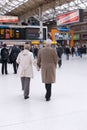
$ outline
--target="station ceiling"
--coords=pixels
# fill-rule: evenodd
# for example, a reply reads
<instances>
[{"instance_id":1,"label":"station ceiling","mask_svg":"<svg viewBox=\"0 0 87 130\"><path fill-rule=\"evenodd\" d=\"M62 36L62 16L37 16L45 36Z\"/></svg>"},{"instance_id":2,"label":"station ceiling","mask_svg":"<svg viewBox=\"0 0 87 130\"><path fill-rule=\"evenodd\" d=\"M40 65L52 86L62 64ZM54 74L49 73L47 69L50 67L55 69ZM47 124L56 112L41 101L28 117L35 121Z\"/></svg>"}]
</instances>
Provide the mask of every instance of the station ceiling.
<instances>
[{"instance_id":1,"label":"station ceiling","mask_svg":"<svg viewBox=\"0 0 87 130\"><path fill-rule=\"evenodd\" d=\"M63 13L67 13L66 12L78 9L87 9L87 0L0 0L0 15L1 15L18 16L20 21L30 17L32 16L36 18L37 20L41 20L39 18L39 9L41 9L42 13L42 19L43 23L44 23L48 21L55 20L58 15Z\"/></svg>"}]
</instances>

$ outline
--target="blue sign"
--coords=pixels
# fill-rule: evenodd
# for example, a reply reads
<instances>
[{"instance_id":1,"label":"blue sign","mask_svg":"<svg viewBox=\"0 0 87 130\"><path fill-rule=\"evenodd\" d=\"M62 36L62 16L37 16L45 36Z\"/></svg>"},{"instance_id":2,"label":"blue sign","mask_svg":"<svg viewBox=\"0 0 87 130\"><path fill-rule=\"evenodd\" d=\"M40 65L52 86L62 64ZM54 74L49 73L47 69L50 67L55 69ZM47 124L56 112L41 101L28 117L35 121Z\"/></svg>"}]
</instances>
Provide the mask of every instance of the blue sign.
<instances>
[{"instance_id":1,"label":"blue sign","mask_svg":"<svg viewBox=\"0 0 87 130\"><path fill-rule=\"evenodd\" d=\"M67 32L71 29L67 28L64 28L60 27L56 29L63 32Z\"/></svg>"},{"instance_id":2,"label":"blue sign","mask_svg":"<svg viewBox=\"0 0 87 130\"><path fill-rule=\"evenodd\" d=\"M9 28L9 26L7 25L0 25L0 28Z\"/></svg>"}]
</instances>

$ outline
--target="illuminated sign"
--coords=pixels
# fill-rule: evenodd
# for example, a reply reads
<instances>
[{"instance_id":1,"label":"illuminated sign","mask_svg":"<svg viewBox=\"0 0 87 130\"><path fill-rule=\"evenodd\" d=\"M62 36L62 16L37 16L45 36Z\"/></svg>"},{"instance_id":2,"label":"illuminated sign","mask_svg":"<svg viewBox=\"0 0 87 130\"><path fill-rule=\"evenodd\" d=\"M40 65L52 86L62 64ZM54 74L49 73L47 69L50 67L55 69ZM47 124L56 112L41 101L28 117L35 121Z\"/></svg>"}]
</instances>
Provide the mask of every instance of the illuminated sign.
<instances>
[{"instance_id":1,"label":"illuminated sign","mask_svg":"<svg viewBox=\"0 0 87 130\"><path fill-rule=\"evenodd\" d=\"M63 34L55 33L55 40L70 40L71 39L71 35L67 33L61 33Z\"/></svg>"},{"instance_id":2,"label":"illuminated sign","mask_svg":"<svg viewBox=\"0 0 87 130\"><path fill-rule=\"evenodd\" d=\"M38 27L32 27L34 26L30 27L26 26L27 27L19 26L11 26L7 25L9 26L2 25L4 26L0 26L0 40L39 40L40 36L39 32L40 30L40 28ZM45 27L43 27L43 39L45 40L47 36L47 28Z\"/></svg>"},{"instance_id":3,"label":"illuminated sign","mask_svg":"<svg viewBox=\"0 0 87 130\"><path fill-rule=\"evenodd\" d=\"M63 27L59 27L59 28L56 29L63 32L67 32L71 29Z\"/></svg>"},{"instance_id":4,"label":"illuminated sign","mask_svg":"<svg viewBox=\"0 0 87 130\"><path fill-rule=\"evenodd\" d=\"M0 23L18 23L18 17L16 16L0 16Z\"/></svg>"},{"instance_id":5,"label":"illuminated sign","mask_svg":"<svg viewBox=\"0 0 87 130\"><path fill-rule=\"evenodd\" d=\"M82 19L81 20L82 15L80 14L82 14L82 10L73 10L75 11L68 12L64 14L59 15L57 18L57 25L60 26L58 25L63 25L77 22L81 21ZM81 17L80 18L80 16L81 16Z\"/></svg>"},{"instance_id":6,"label":"illuminated sign","mask_svg":"<svg viewBox=\"0 0 87 130\"><path fill-rule=\"evenodd\" d=\"M26 39L30 39L30 40L34 39L39 40L39 29L37 28L38 29L34 28L28 29L27 27L26 32Z\"/></svg>"},{"instance_id":7,"label":"illuminated sign","mask_svg":"<svg viewBox=\"0 0 87 130\"><path fill-rule=\"evenodd\" d=\"M0 40L15 40L19 39L17 40L22 39L20 40L25 39L25 30L20 28L1 28L0 31Z\"/></svg>"},{"instance_id":8,"label":"illuminated sign","mask_svg":"<svg viewBox=\"0 0 87 130\"><path fill-rule=\"evenodd\" d=\"M80 38L80 34L75 34L74 36L74 40L79 40Z\"/></svg>"}]
</instances>

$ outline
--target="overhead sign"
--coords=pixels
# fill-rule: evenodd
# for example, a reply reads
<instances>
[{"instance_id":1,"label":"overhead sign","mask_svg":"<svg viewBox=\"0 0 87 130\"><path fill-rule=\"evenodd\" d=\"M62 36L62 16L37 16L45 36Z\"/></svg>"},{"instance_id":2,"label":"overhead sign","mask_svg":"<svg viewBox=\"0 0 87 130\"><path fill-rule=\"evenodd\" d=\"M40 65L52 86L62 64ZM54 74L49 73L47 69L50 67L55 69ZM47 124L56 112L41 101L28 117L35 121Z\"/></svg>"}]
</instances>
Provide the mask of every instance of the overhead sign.
<instances>
[{"instance_id":1,"label":"overhead sign","mask_svg":"<svg viewBox=\"0 0 87 130\"><path fill-rule=\"evenodd\" d=\"M16 16L0 16L0 23L18 23L18 17Z\"/></svg>"},{"instance_id":2,"label":"overhead sign","mask_svg":"<svg viewBox=\"0 0 87 130\"><path fill-rule=\"evenodd\" d=\"M74 34L74 38L72 39L76 40L79 40L80 38L80 34Z\"/></svg>"},{"instance_id":3,"label":"overhead sign","mask_svg":"<svg viewBox=\"0 0 87 130\"><path fill-rule=\"evenodd\" d=\"M54 36L55 36L55 40L70 40L71 39L71 35L67 33L61 33L63 34L57 33L55 33Z\"/></svg>"},{"instance_id":4,"label":"overhead sign","mask_svg":"<svg viewBox=\"0 0 87 130\"><path fill-rule=\"evenodd\" d=\"M79 17L82 15L80 15L82 11L80 10L76 10L69 12L58 16L57 19L57 25L60 26L58 25L63 25L72 23L79 22L81 18Z\"/></svg>"},{"instance_id":5,"label":"overhead sign","mask_svg":"<svg viewBox=\"0 0 87 130\"><path fill-rule=\"evenodd\" d=\"M39 38L39 34L40 26L24 26L10 25L6 26L8 25L0 25L0 41L5 40L41 40ZM45 26L43 26L43 39L46 40L47 34L47 27Z\"/></svg>"},{"instance_id":6,"label":"overhead sign","mask_svg":"<svg viewBox=\"0 0 87 130\"><path fill-rule=\"evenodd\" d=\"M56 29L62 32L68 32L70 29L71 28L59 27Z\"/></svg>"}]
</instances>

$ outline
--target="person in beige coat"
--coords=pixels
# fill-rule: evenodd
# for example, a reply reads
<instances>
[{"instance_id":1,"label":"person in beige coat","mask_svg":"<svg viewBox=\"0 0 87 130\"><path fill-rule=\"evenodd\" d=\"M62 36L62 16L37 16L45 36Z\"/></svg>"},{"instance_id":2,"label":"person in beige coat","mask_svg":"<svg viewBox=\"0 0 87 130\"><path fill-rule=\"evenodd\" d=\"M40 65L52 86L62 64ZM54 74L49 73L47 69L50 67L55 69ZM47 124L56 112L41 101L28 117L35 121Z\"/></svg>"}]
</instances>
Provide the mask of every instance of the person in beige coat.
<instances>
[{"instance_id":1,"label":"person in beige coat","mask_svg":"<svg viewBox=\"0 0 87 130\"><path fill-rule=\"evenodd\" d=\"M24 46L24 50L20 52L17 58L16 62L19 64L17 72L20 77L21 77L22 89L23 91L24 89L24 99L28 99L29 97L30 83L30 79L33 78L33 61L34 57L33 59L33 53L29 51L30 44L29 46L29 44L25 44Z\"/></svg>"},{"instance_id":2,"label":"person in beige coat","mask_svg":"<svg viewBox=\"0 0 87 130\"><path fill-rule=\"evenodd\" d=\"M44 48L40 49L38 53L37 65L40 69L41 67L42 82L45 83L46 93L45 97L47 102L48 100L49 102L51 95L51 91L52 83L55 83L56 77L56 69L58 61L58 57L57 54L56 49L55 49L51 47L51 42L53 42L49 39L47 39L46 42L46 46Z\"/></svg>"}]
</instances>

